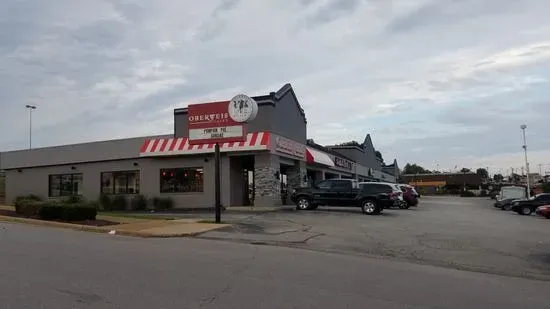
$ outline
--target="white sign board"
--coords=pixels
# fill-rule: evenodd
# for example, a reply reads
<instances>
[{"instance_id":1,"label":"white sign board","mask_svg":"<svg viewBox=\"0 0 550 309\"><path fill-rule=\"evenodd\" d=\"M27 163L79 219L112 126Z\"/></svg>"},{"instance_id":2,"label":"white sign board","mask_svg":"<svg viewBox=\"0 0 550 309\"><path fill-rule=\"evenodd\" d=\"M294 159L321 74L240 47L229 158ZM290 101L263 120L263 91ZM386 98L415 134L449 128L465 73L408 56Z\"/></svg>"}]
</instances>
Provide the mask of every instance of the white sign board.
<instances>
[{"instance_id":1,"label":"white sign board","mask_svg":"<svg viewBox=\"0 0 550 309\"><path fill-rule=\"evenodd\" d=\"M305 158L305 153L306 147L303 145L288 139L278 136L276 136L275 141L275 147L276 151L280 152L301 158Z\"/></svg>"},{"instance_id":2,"label":"white sign board","mask_svg":"<svg viewBox=\"0 0 550 309\"><path fill-rule=\"evenodd\" d=\"M194 140L201 140L216 139L231 138L240 137L244 135L243 126L239 125L237 126L230 126L218 127L195 129L189 129L189 139Z\"/></svg>"}]
</instances>

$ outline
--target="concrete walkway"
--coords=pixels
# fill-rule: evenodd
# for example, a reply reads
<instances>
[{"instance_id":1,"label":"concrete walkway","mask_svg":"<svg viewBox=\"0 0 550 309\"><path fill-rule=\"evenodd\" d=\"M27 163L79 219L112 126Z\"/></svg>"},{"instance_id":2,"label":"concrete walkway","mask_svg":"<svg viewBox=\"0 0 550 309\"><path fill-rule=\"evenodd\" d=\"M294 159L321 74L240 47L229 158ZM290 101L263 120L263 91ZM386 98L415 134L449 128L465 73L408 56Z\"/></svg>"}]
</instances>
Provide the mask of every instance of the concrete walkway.
<instances>
[{"instance_id":1,"label":"concrete walkway","mask_svg":"<svg viewBox=\"0 0 550 309\"><path fill-rule=\"evenodd\" d=\"M105 226L94 226L42 220L4 216L0 216L0 222L4 222L21 223L34 225L54 227L100 233L107 233L117 235L140 237L177 237L194 236L206 232L229 226L229 224L201 223L198 219L189 219L165 220L141 218L134 218L119 216L97 215L98 219L119 223L115 225ZM0 205L0 209L9 210L15 209L11 206Z\"/></svg>"}]
</instances>

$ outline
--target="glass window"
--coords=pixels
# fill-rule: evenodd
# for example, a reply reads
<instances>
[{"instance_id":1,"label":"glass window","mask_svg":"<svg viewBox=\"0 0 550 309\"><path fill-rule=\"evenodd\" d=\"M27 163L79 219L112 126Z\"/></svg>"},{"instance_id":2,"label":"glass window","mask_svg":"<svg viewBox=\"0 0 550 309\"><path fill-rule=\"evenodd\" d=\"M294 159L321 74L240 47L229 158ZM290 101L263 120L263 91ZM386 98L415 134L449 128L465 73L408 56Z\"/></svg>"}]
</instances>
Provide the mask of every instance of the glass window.
<instances>
[{"instance_id":1,"label":"glass window","mask_svg":"<svg viewBox=\"0 0 550 309\"><path fill-rule=\"evenodd\" d=\"M101 194L139 194L140 190L140 171L116 171L112 172L105 172L101 173Z\"/></svg>"},{"instance_id":2,"label":"glass window","mask_svg":"<svg viewBox=\"0 0 550 309\"><path fill-rule=\"evenodd\" d=\"M318 183L317 186L320 189L330 189L331 187L331 181L322 181Z\"/></svg>"},{"instance_id":3,"label":"glass window","mask_svg":"<svg viewBox=\"0 0 550 309\"><path fill-rule=\"evenodd\" d=\"M333 181L332 184L331 188L337 190L347 190L352 188L352 183L349 181Z\"/></svg>"},{"instance_id":4,"label":"glass window","mask_svg":"<svg viewBox=\"0 0 550 309\"><path fill-rule=\"evenodd\" d=\"M203 183L203 168L175 168L171 169L160 169L160 193L174 193L197 192L204 192Z\"/></svg>"},{"instance_id":5,"label":"glass window","mask_svg":"<svg viewBox=\"0 0 550 309\"><path fill-rule=\"evenodd\" d=\"M103 172L105 173L101 173L101 193L104 194L113 194L114 192L113 187L114 189L113 177L113 173L109 172Z\"/></svg>"},{"instance_id":6,"label":"glass window","mask_svg":"<svg viewBox=\"0 0 550 309\"><path fill-rule=\"evenodd\" d=\"M56 197L60 196L61 180L61 175L50 175L49 178L49 196L52 197Z\"/></svg>"},{"instance_id":7,"label":"glass window","mask_svg":"<svg viewBox=\"0 0 550 309\"><path fill-rule=\"evenodd\" d=\"M83 179L83 174L63 174L59 175L49 175L49 196L52 197L69 196L82 195Z\"/></svg>"}]
</instances>

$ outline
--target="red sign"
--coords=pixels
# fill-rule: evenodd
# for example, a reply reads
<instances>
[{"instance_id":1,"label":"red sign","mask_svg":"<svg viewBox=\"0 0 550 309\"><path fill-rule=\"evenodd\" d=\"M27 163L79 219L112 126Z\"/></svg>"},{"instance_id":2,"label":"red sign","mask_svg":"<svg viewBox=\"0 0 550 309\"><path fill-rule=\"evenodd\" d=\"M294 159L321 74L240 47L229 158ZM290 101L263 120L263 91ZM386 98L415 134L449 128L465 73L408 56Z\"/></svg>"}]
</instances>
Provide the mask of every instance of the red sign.
<instances>
[{"instance_id":1,"label":"red sign","mask_svg":"<svg viewBox=\"0 0 550 309\"><path fill-rule=\"evenodd\" d=\"M188 107L188 118L189 144L221 143L228 142L238 142L245 141L246 135L244 125L233 120L229 115L228 109L229 107L229 101L218 102L197 104L190 104Z\"/></svg>"}]
</instances>

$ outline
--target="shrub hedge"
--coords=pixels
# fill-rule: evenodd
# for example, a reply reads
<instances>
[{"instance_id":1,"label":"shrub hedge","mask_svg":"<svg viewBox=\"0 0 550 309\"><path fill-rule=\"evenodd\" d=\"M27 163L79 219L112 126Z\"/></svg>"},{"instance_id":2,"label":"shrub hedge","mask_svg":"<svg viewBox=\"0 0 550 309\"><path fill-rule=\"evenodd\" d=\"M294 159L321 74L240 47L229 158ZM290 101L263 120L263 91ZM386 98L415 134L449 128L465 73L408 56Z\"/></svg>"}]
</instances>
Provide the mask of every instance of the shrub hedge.
<instances>
[{"instance_id":1,"label":"shrub hedge","mask_svg":"<svg viewBox=\"0 0 550 309\"><path fill-rule=\"evenodd\" d=\"M116 195L112 200L112 205L111 209L115 211L120 211L127 210L128 206L128 202L125 196L123 195Z\"/></svg>"},{"instance_id":2,"label":"shrub hedge","mask_svg":"<svg viewBox=\"0 0 550 309\"><path fill-rule=\"evenodd\" d=\"M148 205L147 200L143 195L137 195L133 197L130 202L131 209L135 211L146 210Z\"/></svg>"},{"instance_id":3,"label":"shrub hedge","mask_svg":"<svg viewBox=\"0 0 550 309\"><path fill-rule=\"evenodd\" d=\"M15 208L16 212L27 217L36 217L40 219L47 220L78 221L91 220L95 220L97 215L97 210L94 204L85 202L81 197L69 197L64 199L43 201L40 197L33 195L17 197L15 201Z\"/></svg>"},{"instance_id":4,"label":"shrub hedge","mask_svg":"<svg viewBox=\"0 0 550 309\"><path fill-rule=\"evenodd\" d=\"M76 221L95 220L97 215L97 210L93 207L85 205L60 205L51 204L42 206L40 209L39 212L39 218L45 220L60 220L69 222Z\"/></svg>"},{"instance_id":5,"label":"shrub hedge","mask_svg":"<svg viewBox=\"0 0 550 309\"><path fill-rule=\"evenodd\" d=\"M99 204L102 210L109 211L111 211L113 207L112 206L112 200L110 196L105 194L101 194L99 200Z\"/></svg>"},{"instance_id":6,"label":"shrub hedge","mask_svg":"<svg viewBox=\"0 0 550 309\"><path fill-rule=\"evenodd\" d=\"M155 197L152 199L152 203L155 210L169 210L173 208L174 206L174 202L172 198L168 197Z\"/></svg>"},{"instance_id":7,"label":"shrub hedge","mask_svg":"<svg viewBox=\"0 0 550 309\"><path fill-rule=\"evenodd\" d=\"M474 197L476 196L474 192L466 190L464 191L462 191L460 195L462 197Z\"/></svg>"}]
</instances>

